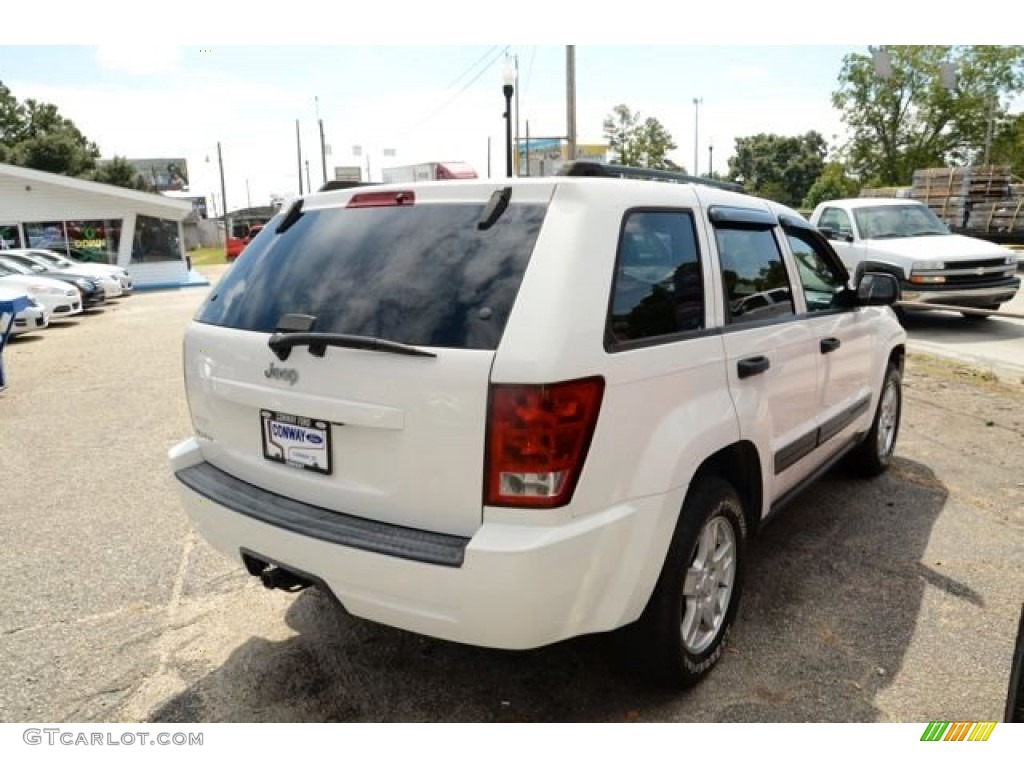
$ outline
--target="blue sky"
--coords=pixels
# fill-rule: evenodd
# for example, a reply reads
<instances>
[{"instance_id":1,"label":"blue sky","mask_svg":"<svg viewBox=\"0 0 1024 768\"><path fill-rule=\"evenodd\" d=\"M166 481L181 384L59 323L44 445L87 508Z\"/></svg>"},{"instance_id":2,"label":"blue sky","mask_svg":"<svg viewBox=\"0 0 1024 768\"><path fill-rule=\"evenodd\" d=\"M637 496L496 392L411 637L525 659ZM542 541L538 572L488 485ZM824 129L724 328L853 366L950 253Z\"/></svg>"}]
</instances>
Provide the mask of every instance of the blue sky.
<instances>
[{"instance_id":1,"label":"blue sky","mask_svg":"<svg viewBox=\"0 0 1024 768\"><path fill-rule=\"evenodd\" d=\"M190 0L175 4L173 24L119 27L118 2L91 3L89 19L110 18L110 25L71 26L65 32L17 18L8 27L27 31L18 38L32 45L0 46L0 78L19 99L33 98L53 103L109 156L187 158L193 192L220 194L215 148L222 145L229 208L266 203L272 193L298 192L295 121L300 119L302 148L315 189L322 181L317 115L324 120L329 177L335 165L369 164L376 180L382 166L437 160L465 160L487 175L489 138L491 173L503 173L504 101L501 90L505 53L519 58L519 135L555 136L566 133L565 45L553 41L527 45L459 43L459 39L494 39L495 29L484 4L450 0L425 5L399 2L373 12L349 4L329 11L313 6L296 15L280 4L250 3L251 19ZM603 143L602 121L618 103L663 122L678 146L672 158L693 171L696 127L698 172L706 173L711 143L715 170L725 171L737 137L762 132L795 134L815 129L836 145L842 140L842 122L829 103L845 53L868 50L866 44L809 45L809 22L794 27L786 6L738 2L728 7L732 27L724 27L716 9L634 4L615 10L643 19L644 35L619 30L614 22L598 14L580 15L574 27L576 46L577 135L580 143ZM531 1L495 7L519 14L535 38L557 36L562 23L554 7ZM455 26L440 20L460 14L476 23ZM333 45L274 45L270 42L329 42ZM215 31L221 45L197 37ZM609 45L609 34L631 45ZM860 10L886 7L870 0ZM382 157L383 149L395 149L395 157ZM363 157L352 155L355 145L363 147ZM774 45L750 45L764 38Z\"/></svg>"}]
</instances>

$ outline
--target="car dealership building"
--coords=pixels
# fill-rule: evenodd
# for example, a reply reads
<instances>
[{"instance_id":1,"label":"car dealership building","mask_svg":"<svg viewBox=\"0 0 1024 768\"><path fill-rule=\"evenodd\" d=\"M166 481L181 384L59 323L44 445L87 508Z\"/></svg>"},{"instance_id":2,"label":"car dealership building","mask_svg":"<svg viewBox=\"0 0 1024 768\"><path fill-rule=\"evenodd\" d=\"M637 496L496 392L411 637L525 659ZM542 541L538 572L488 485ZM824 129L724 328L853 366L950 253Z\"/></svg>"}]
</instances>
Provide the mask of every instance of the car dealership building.
<instances>
[{"instance_id":1,"label":"car dealership building","mask_svg":"<svg viewBox=\"0 0 1024 768\"><path fill-rule=\"evenodd\" d=\"M35 247L66 251L68 247L102 253L108 262L128 269L137 288L173 287L193 283L184 249L183 221L194 208L190 202L86 180L0 163L0 248Z\"/></svg>"}]
</instances>

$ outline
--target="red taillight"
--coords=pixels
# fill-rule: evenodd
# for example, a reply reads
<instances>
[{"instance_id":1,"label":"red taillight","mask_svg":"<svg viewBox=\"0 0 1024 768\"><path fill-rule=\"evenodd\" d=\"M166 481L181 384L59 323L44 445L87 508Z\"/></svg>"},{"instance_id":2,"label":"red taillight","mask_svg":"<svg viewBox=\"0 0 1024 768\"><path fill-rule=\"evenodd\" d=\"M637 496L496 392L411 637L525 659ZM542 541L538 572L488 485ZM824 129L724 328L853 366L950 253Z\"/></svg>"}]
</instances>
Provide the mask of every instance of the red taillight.
<instances>
[{"instance_id":1,"label":"red taillight","mask_svg":"<svg viewBox=\"0 0 1024 768\"><path fill-rule=\"evenodd\" d=\"M346 207L350 208L371 207L382 207L412 205L415 203L415 194L411 191L392 191L388 192L374 192L358 193L353 195Z\"/></svg>"},{"instance_id":2,"label":"red taillight","mask_svg":"<svg viewBox=\"0 0 1024 768\"><path fill-rule=\"evenodd\" d=\"M492 384L490 393L485 471L485 505L552 508L564 505L570 501L585 460L602 400L604 381L600 376L550 385L524 385Z\"/></svg>"}]
</instances>

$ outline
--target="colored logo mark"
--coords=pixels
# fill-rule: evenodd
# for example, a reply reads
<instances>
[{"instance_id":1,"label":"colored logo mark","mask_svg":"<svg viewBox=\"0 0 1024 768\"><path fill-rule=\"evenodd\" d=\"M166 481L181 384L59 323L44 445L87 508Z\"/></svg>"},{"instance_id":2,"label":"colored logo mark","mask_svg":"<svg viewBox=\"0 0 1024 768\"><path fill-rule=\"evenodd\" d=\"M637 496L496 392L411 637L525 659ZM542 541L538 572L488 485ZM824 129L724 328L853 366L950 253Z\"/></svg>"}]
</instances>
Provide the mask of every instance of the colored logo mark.
<instances>
[{"instance_id":1,"label":"colored logo mark","mask_svg":"<svg viewBox=\"0 0 1024 768\"><path fill-rule=\"evenodd\" d=\"M995 721L978 722L968 721L932 721L928 725L921 737L920 741L987 741L996 725Z\"/></svg>"}]
</instances>

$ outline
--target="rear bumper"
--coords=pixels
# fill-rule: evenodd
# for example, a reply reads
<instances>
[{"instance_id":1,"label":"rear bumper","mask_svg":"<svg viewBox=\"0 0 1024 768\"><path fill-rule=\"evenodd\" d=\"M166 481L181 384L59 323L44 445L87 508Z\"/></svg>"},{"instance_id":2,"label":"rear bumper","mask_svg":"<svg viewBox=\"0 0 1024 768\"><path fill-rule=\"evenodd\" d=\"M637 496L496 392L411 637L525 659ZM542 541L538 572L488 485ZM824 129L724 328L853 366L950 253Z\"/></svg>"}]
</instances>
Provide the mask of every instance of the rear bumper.
<instances>
[{"instance_id":1,"label":"rear bumper","mask_svg":"<svg viewBox=\"0 0 1024 768\"><path fill-rule=\"evenodd\" d=\"M549 525L484 522L470 539L364 521L279 497L223 473L204 462L198 443L190 438L169 453L184 508L198 532L219 551L241 563L244 551L313 577L329 589L351 614L429 636L481 646L510 649L534 648L579 635L618 628L638 618L655 583L685 490L619 504L583 517Z\"/></svg>"}]
</instances>

